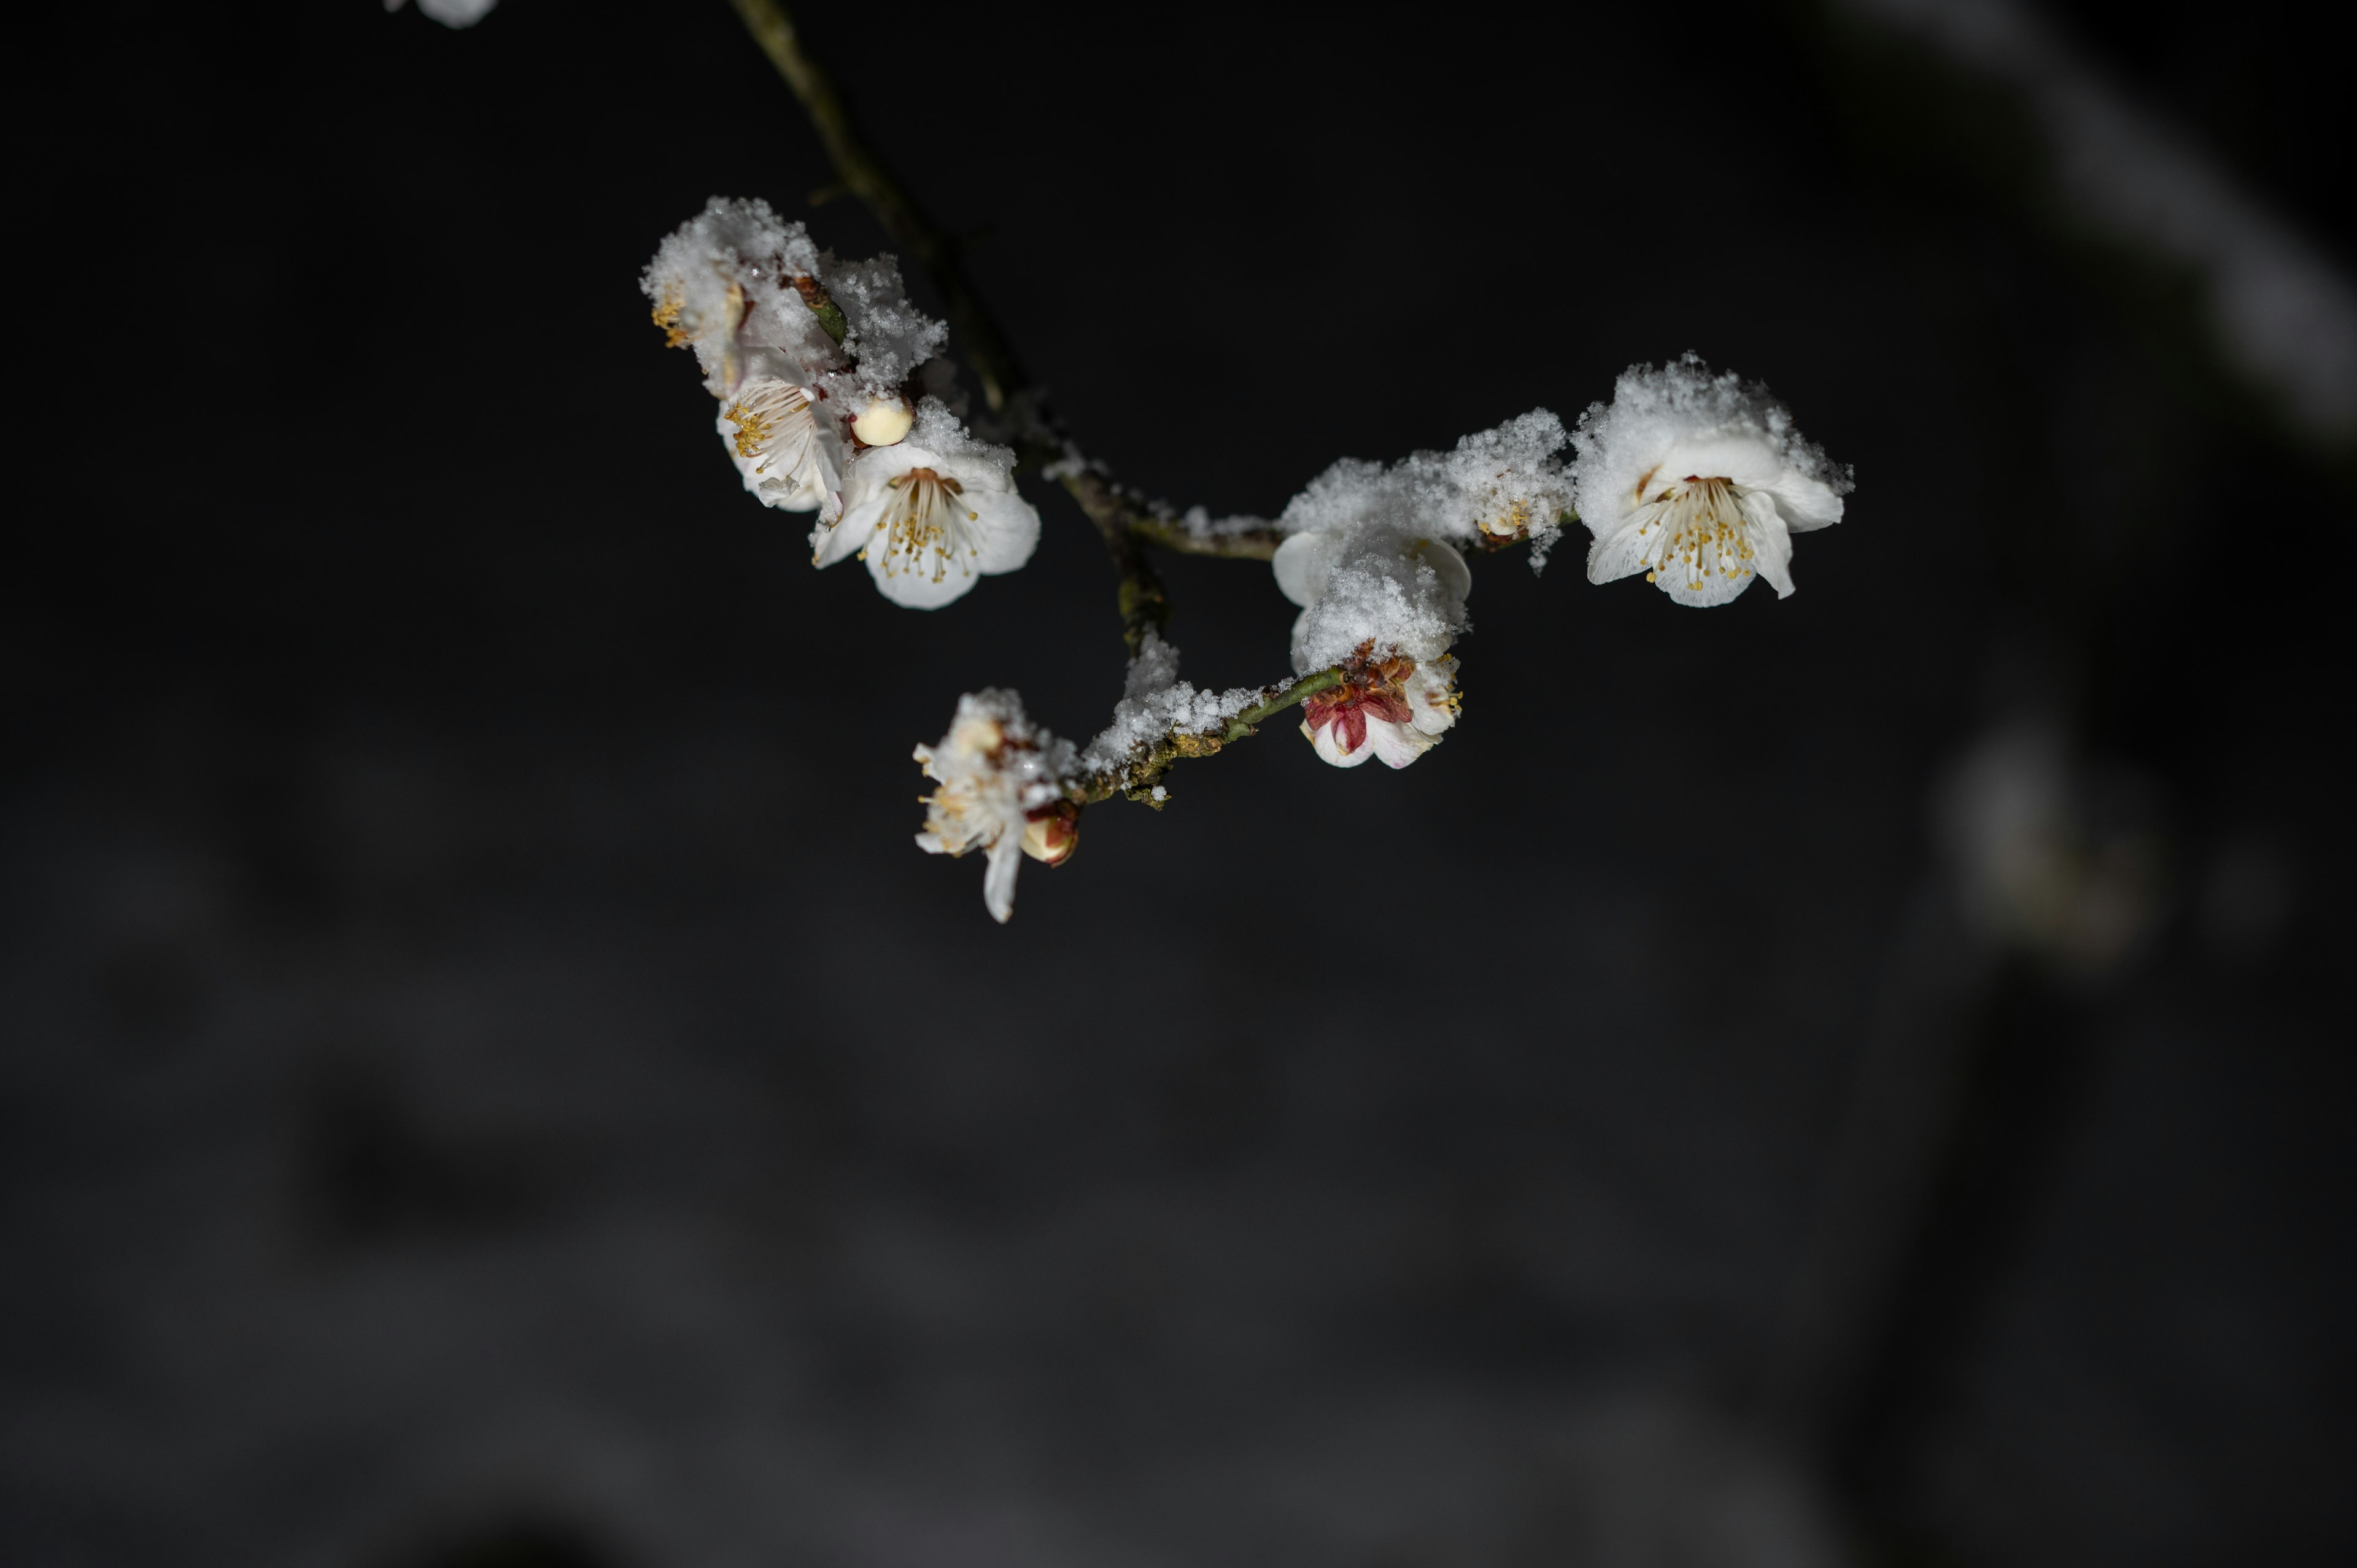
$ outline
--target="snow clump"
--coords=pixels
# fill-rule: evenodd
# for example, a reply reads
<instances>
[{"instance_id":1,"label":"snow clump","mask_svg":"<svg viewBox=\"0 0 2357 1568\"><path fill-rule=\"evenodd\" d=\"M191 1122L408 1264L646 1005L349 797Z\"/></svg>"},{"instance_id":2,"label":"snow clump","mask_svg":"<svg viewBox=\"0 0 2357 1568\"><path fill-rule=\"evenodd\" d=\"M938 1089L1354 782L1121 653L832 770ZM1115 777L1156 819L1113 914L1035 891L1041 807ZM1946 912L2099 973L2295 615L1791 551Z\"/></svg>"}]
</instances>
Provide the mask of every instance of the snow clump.
<instances>
[{"instance_id":1,"label":"snow clump","mask_svg":"<svg viewBox=\"0 0 2357 1568\"><path fill-rule=\"evenodd\" d=\"M823 568L856 555L865 561L879 592L905 607L933 609L970 592L978 575L1011 572L1028 564L1041 532L1038 511L1015 490L1012 451L975 440L935 399L919 403L909 437L895 446L866 450L851 465L839 521L822 522L813 534L813 564Z\"/></svg>"},{"instance_id":2,"label":"snow clump","mask_svg":"<svg viewBox=\"0 0 2357 1568\"><path fill-rule=\"evenodd\" d=\"M717 198L662 242L640 284L671 345L694 349L708 389L723 404L716 424L747 491L771 508L820 514L811 539L816 566L860 557L885 596L908 607L936 608L968 593L977 576L1017 570L1029 561L1039 533L1038 514L1014 488L1012 452L975 440L941 399L916 392L935 382L948 328L911 306L891 257L846 263L813 246L802 223L783 221L764 201Z\"/></svg>"},{"instance_id":3,"label":"snow clump","mask_svg":"<svg viewBox=\"0 0 2357 1568\"><path fill-rule=\"evenodd\" d=\"M1237 688L1217 693L1201 690L1178 677L1179 650L1149 627L1129 668L1123 698L1116 704L1111 724L1088 745L1081 758L1083 770L1093 773L1116 772L1165 738L1176 735L1223 736L1230 723L1269 694L1265 690Z\"/></svg>"}]
</instances>

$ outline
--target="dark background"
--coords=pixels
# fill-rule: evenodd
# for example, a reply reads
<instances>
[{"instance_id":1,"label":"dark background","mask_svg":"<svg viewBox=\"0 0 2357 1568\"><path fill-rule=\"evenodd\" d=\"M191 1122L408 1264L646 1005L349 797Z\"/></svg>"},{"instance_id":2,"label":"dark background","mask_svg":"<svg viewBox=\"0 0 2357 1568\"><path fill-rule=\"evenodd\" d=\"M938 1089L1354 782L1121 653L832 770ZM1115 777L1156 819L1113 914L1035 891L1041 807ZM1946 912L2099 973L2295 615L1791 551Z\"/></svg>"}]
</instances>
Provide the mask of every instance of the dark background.
<instances>
[{"instance_id":1,"label":"dark background","mask_svg":"<svg viewBox=\"0 0 2357 1568\"><path fill-rule=\"evenodd\" d=\"M933 615L899 610L738 490L686 355L663 351L634 282L657 241L714 193L764 196L845 255L884 243L832 178L794 103L725 6L506 5L468 33L365 5L99 10L15 66L11 219L19 273L0 820L0 1558L25 1564L2301 1563L2353 1549L2347 791L2330 768L2350 710L2338 629L2353 470L2220 372L2183 301L2044 202L2005 104L1839 11L1726 5L1351 14L847 7L802 18L881 150L951 231L1023 358L1093 454L1178 504L1269 513L1333 458L1438 446L1540 403L1573 418L1625 365L1688 349L1769 381L1859 482L1843 526L1800 542L1796 596L1704 614L1510 555L1478 563L1463 725L1414 769L1329 770L1286 728L1173 775L1170 810L1094 809L1071 866L1027 872L1011 927L985 918L977 865L920 855L912 744L940 735L961 691L1006 683L1064 734L1101 725L1123 674L1109 574L1079 513L1032 478L1047 530L1033 564ZM2028 714L2129 795L2153 889L2131 953L2075 965L1965 921L1935 808L1979 738ZM2048 9L2080 54L2341 262L2347 94L2284 87L2311 53L2287 5ZM1293 611L1257 564L1169 564L1187 673L1213 685L1273 679Z\"/></svg>"}]
</instances>

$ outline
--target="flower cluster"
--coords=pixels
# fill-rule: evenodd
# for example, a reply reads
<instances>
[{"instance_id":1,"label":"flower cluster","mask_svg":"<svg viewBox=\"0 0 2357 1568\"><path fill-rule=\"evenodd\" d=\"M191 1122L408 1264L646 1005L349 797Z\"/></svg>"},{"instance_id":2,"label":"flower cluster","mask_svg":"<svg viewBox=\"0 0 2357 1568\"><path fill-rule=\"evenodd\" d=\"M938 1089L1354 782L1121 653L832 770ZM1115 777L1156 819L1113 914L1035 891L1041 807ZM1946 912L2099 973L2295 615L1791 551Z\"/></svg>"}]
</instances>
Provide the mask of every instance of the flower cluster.
<instances>
[{"instance_id":1,"label":"flower cluster","mask_svg":"<svg viewBox=\"0 0 2357 1568\"><path fill-rule=\"evenodd\" d=\"M1074 746L1030 723L1017 693L990 690L963 696L947 736L935 746L917 746L913 757L939 787L923 800L928 808L925 828L915 840L925 852L959 856L975 848L986 852L985 906L1002 924L1012 916L1017 873L1024 854L1053 866L1070 858L1077 846L1077 805L1071 797L1079 760Z\"/></svg>"},{"instance_id":2,"label":"flower cluster","mask_svg":"<svg viewBox=\"0 0 2357 1568\"><path fill-rule=\"evenodd\" d=\"M1405 767L1437 744L1458 715L1459 698L1452 687L1455 660L1445 654L1422 661L1398 655L1382 659L1356 656L1344 666L1341 683L1305 698L1302 731L1323 760L1348 768L1376 756L1394 769Z\"/></svg>"},{"instance_id":3,"label":"flower cluster","mask_svg":"<svg viewBox=\"0 0 2357 1568\"><path fill-rule=\"evenodd\" d=\"M1790 595L1791 534L1838 521L1851 478L1801 436L1763 388L1712 372L1693 355L1663 367L1634 366L1620 379L1612 403L1594 405L1571 435L1544 409L1392 466L1344 459L1316 478L1274 521L1193 513L1161 520L1201 548L1273 532L1275 585L1300 609L1291 633L1291 663L1302 679L1302 733L1325 762L1350 768L1374 757L1402 768L1434 747L1460 714L1453 643L1467 631L1471 575L1464 553L1527 540L1536 568L1566 522L1583 520L1594 536L1588 575L1599 584L1641 571L1679 603L1703 607L1732 601L1756 575ZM1207 693L1178 679L1178 650L1148 630L1113 721L1052 788L980 817L961 792L952 819L996 822L995 844L1030 844L1013 826L1116 789L1159 806L1168 794L1154 779L1174 757L1209 755L1286 699L1277 688ZM1003 918L1010 904L1015 850L993 848L990 907ZM953 851L974 841L934 826L920 843ZM1005 716L994 706L985 742L1004 732ZM969 768L960 779L1005 776Z\"/></svg>"},{"instance_id":4,"label":"flower cluster","mask_svg":"<svg viewBox=\"0 0 2357 1568\"><path fill-rule=\"evenodd\" d=\"M1027 563L1039 539L1039 516L1013 486L1013 453L974 439L946 404L923 392L923 371L946 342L946 328L909 305L891 259L847 263L814 248L802 224L783 222L764 202L717 199L663 242L641 283L671 345L693 349L720 409L716 428L748 492L770 508L819 514L811 540L815 565L860 558L885 596L909 607L933 608L963 596L980 575L1016 570Z\"/></svg>"}]
</instances>

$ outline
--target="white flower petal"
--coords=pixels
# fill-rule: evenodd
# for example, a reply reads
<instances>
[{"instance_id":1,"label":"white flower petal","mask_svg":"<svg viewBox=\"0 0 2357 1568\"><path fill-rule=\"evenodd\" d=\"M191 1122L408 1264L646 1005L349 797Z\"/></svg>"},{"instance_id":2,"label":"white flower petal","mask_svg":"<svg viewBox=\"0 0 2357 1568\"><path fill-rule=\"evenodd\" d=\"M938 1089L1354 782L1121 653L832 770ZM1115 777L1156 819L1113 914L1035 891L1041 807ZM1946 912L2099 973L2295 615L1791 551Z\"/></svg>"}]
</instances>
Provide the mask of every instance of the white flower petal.
<instances>
[{"instance_id":1,"label":"white flower petal","mask_svg":"<svg viewBox=\"0 0 2357 1568\"><path fill-rule=\"evenodd\" d=\"M1020 832L1008 832L991 845L987 854L985 890L985 907L994 918L1003 924L1010 919L1013 912L1017 878L1022 864Z\"/></svg>"},{"instance_id":2,"label":"white flower petal","mask_svg":"<svg viewBox=\"0 0 2357 1568\"><path fill-rule=\"evenodd\" d=\"M1458 715L1458 705L1450 688L1457 661L1453 658L1446 657L1420 665L1405 688L1410 703L1414 728L1435 737L1453 726Z\"/></svg>"},{"instance_id":3,"label":"white flower petal","mask_svg":"<svg viewBox=\"0 0 2357 1568\"><path fill-rule=\"evenodd\" d=\"M1472 581L1470 571L1461 553L1446 541L1421 539L1412 544L1406 553L1411 558L1434 569L1438 587L1448 600L1460 604L1469 597Z\"/></svg>"},{"instance_id":4,"label":"white flower petal","mask_svg":"<svg viewBox=\"0 0 2357 1568\"><path fill-rule=\"evenodd\" d=\"M977 571L987 575L1015 571L1025 565L1035 551L1040 533L1040 520L1035 508L1017 492L980 493L970 485L964 497L970 510L978 553L974 563Z\"/></svg>"},{"instance_id":5,"label":"white flower petal","mask_svg":"<svg viewBox=\"0 0 2357 1568\"><path fill-rule=\"evenodd\" d=\"M970 559L961 562L925 556L911 564L906 557L883 547L881 539L871 536L865 563L879 591L888 598L906 607L926 609L942 607L971 592L979 576Z\"/></svg>"},{"instance_id":6,"label":"white flower petal","mask_svg":"<svg viewBox=\"0 0 2357 1568\"><path fill-rule=\"evenodd\" d=\"M1648 570L1647 553L1654 542L1652 529L1657 509L1647 507L1631 513L1615 532L1598 535L1592 543L1587 559L1587 575L1590 583L1601 585Z\"/></svg>"},{"instance_id":7,"label":"white flower petal","mask_svg":"<svg viewBox=\"0 0 2357 1568\"><path fill-rule=\"evenodd\" d=\"M1331 765L1346 768L1361 766L1376 754L1372 744L1361 745L1354 750L1345 751L1338 735L1339 725L1330 724L1313 730L1306 720L1301 727L1305 736L1311 739L1315 750L1321 758Z\"/></svg>"},{"instance_id":8,"label":"white flower petal","mask_svg":"<svg viewBox=\"0 0 2357 1568\"><path fill-rule=\"evenodd\" d=\"M1830 526L1841 521L1846 506L1841 497L1828 485L1816 479L1788 474L1763 489L1773 497L1790 532L1808 532Z\"/></svg>"},{"instance_id":9,"label":"white flower petal","mask_svg":"<svg viewBox=\"0 0 2357 1568\"><path fill-rule=\"evenodd\" d=\"M1657 569L1656 584L1677 604L1692 607L1714 607L1734 601L1749 585L1752 575L1739 571L1729 573L1716 571L1698 573L1683 561L1672 561Z\"/></svg>"},{"instance_id":10,"label":"white flower petal","mask_svg":"<svg viewBox=\"0 0 2357 1568\"><path fill-rule=\"evenodd\" d=\"M1738 504L1747 521L1747 537L1755 553L1751 564L1760 578L1774 587L1780 599L1789 597L1795 592L1789 568L1793 548L1777 499L1767 492L1756 492L1739 499Z\"/></svg>"},{"instance_id":11,"label":"white flower petal","mask_svg":"<svg viewBox=\"0 0 2357 1568\"><path fill-rule=\"evenodd\" d=\"M1367 751L1372 751L1394 770L1408 766L1438 743L1439 737L1415 727L1372 718L1367 725Z\"/></svg>"},{"instance_id":12,"label":"white flower petal","mask_svg":"<svg viewBox=\"0 0 2357 1568\"><path fill-rule=\"evenodd\" d=\"M813 564L823 569L851 557L866 546L882 519L884 503L877 499L846 510L832 527L823 525L813 532Z\"/></svg>"},{"instance_id":13,"label":"white flower petal","mask_svg":"<svg viewBox=\"0 0 2357 1568\"><path fill-rule=\"evenodd\" d=\"M1306 607L1314 605L1325 586L1341 546L1339 536L1319 532L1292 534L1280 543L1271 562L1280 591L1292 602Z\"/></svg>"}]
</instances>

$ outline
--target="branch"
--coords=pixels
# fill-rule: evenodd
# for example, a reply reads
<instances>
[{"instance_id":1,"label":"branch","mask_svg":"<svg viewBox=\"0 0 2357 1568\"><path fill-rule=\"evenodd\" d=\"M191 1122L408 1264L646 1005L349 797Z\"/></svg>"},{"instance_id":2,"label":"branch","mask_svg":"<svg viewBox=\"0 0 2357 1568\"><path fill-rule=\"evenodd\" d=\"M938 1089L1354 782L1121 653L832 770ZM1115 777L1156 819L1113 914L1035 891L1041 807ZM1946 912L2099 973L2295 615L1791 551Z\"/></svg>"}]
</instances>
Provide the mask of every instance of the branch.
<instances>
[{"instance_id":1,"label":"branch","mask_svg":"<svg viewBox=\"0 0 2357 1568\"><path fill-rule=\"evenodd\" d=\"M1255 733L1258 725L1310 696L1342 682L1343 671L1331 666L1286 683L1264 688L1260 701L1233 716L1217 732L1171 732L1114 768L1082 779L1074 788L1074 801L1083 805L1103 800L1117 793L1159 811L1168 797L1157 779L1180 758L1212 755Z\"/></svg>"},{"instance_id":2,"label":"branch","mask_svg":"<svg viewBox=\"0 0 2357 1568\"><path fill-rule=\"evenodd\" d=\"M1125 642L1133 660L1139 654L1146 630L1168 624L1169 603L1133 528L1137 513L1117 489L1103 476L1075 460L1063 465L1059 476L1063 485L1099 532L1119 575L1117 593Z\"/></svg>"},{"instance_id":3,"label":"branch","mask_svg":"<svg viewBox=\"0 0 2357 1568\"><path fill-rule=\"evenodd\" d=\"M833 80L804 48L795 26L777 0L731 0L737 13L805 109L846 189L867 206L889 236L922 265L944 300L953 331L993 412L1006 413L1027 384L1006 338L963 276L955 244L934 227L863 141ZM1272 530L1211 539L1196 536L1125 492L1077 453L1056 423L1034 403L1028 410L1039 428L1018 434L1027 456L1047 463L1101 535L1120 581L1117 591L1125 643L1135 658L1146 628L1167 623L1169 602L1141 545L1148 542L1183 553L1265 561L1279 542ZM804 297L832 335L841 341L840 317L831 303L805 289Z\"/></svg>"}]
</instances>

